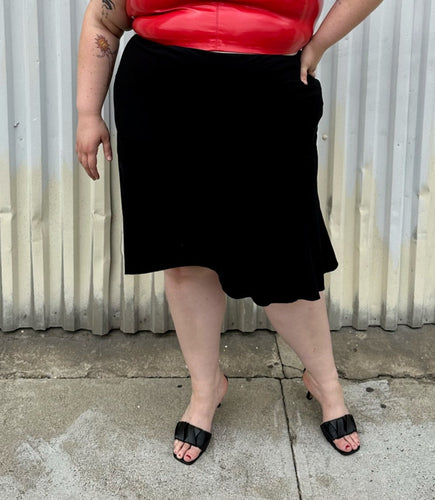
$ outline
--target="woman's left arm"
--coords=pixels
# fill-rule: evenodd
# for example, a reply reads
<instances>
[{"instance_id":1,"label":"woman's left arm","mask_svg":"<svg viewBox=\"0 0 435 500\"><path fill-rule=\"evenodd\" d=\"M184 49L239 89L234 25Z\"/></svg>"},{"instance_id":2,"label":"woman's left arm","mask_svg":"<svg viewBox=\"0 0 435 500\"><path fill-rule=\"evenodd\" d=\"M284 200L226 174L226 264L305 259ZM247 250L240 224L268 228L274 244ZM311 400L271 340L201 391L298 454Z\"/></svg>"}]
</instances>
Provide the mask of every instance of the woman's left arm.
<instances>
[{"instance_id":1,"label":"woman's left arm","mask_svg":"<svg viewBox=\"0 0 435 500\"><path fill-rule=\"evenodd\" d=\"M307 74L314 76L316 68L321 58L326 50L344 37L365 19L374 10L378 7L382 0L336 0L316 32L308 44L304 47L301 57L301 79L303 83L307 84Z\"/></svg>"}]
</instances>

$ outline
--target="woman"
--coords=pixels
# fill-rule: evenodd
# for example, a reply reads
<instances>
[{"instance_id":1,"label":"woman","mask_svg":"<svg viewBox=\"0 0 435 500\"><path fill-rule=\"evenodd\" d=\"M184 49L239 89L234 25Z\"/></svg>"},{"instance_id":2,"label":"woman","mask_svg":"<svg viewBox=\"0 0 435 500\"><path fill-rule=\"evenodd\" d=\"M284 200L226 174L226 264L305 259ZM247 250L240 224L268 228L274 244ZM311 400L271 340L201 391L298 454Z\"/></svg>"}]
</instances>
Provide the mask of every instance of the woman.
<instances>
[{"instance_id":1,"label":"woman","mask_svg":"<svg viewBox=\"0 0 435 500\"><path fill-rule=\"evenodd\" d=\"M324 52L354 28L380 4L382 0L337 0L313 36L313 28L321 8L321 0L252 0L197 3L181 0L91 0L84 18L79 50L77 155L91 179L99 179L96 160L97 149L102 142L106 159L112 160L109 133L101 115L122 33L132 28L137 32L125 48L115 80L115 109L123 216L125 273L136 274L165 270L165 290L179 341L191 377L192 399L175 430L174 457L189 466L197 460L209 443L214 412L226 393L228 381L219 366L219 342L227 295L234 298L250 297L263 308L275 329L299 356L305 368L302 381L322 407L322 431L334 449L347 456L359 450L360 442L354 420L346 408L333 356L324 295L324 273L335 270L337 263L320 211L317 190L317 164L316 133L323 105L320 84L315 78L316 68ZM141 232L146 229L153 239L144 251Z\"/></svg>"}]
</instances>

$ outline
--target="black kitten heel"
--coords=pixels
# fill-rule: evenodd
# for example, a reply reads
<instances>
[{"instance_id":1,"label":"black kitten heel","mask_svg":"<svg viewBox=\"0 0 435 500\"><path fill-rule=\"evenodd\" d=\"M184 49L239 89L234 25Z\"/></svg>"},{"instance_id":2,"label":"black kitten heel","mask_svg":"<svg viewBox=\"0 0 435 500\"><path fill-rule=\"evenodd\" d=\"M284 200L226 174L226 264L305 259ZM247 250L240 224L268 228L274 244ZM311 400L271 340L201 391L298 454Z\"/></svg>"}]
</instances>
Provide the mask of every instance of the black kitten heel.
<instances>
[{"instance_id":1,"label":"black kitten heel","mask_svg":"<svg viewBox=\"0 0 435 500\"><path fill-rule=\"evenodd\" d=\"M313 399L313 396L312 395L308 390L306 394L306 399L311 400ZM305 367L303 370L303 373L305 373L306 369Z\"/></svg>"},{"instance_id":2,"label":"black kitten heel","mask_svg":"<svg viewBox=\"0 0 435 500\"><path fill-rule=\"evenodd\" d=\"M218 404L217 408L220 408L222 404L222 402ZM227 382L229 382L229 381L228 377L224 374L225 379L226 377Z\"/></svg>"}]
</instances>

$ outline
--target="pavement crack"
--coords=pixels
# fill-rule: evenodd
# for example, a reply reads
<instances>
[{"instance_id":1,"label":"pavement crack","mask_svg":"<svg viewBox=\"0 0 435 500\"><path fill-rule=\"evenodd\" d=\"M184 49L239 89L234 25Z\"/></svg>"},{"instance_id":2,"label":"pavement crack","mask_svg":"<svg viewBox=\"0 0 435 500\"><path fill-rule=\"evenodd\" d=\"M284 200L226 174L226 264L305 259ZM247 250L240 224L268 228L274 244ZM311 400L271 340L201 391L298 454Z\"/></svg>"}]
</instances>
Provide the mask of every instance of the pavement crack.
<instances>
[{"instance_id":1,"label":"pavement crack","mask_svg":"<svg viewBox=\"0 0 435 500\"><path fill-rule=\"evenodd\" d=\"M279 346L277 338L277 336L276 335L274 339L277 355L278 359L281 366L281 370L283 374L283 367L285 366L283 362Z\"/></svg>"},{"instance_id":2,"label":"pavement crack","mask_svg":"<svg viewBox=\"0 0 435 500\"><path fill-rule=\"evenodd\" d=\"M426 374L411 376L413 375L401 375L387 374L381 373L374 376L360 377L357 378L353 377L347 377L341 373L339 373L339 379L354 382L360 382L373 381L382 379L403 380L435 380L435 374Z\"/></svg>"},{"instance_id":3,"label":"pavement crack","mask_svg":"<svg viewBox=\"0 0 435 500\"><path fill-rule=\"evenodd\" d=\"M286 424L292 456L293 463L295 474L299 500L302 500L302 496L301 487L298 474L294 445L296 444L296 436L291 432L290 425L289 417L287 411L285 401L285 396L283 387L282 380L280 380L280 386L283 408L284 406L284 411Z\"/></svg>"}]
</instances>

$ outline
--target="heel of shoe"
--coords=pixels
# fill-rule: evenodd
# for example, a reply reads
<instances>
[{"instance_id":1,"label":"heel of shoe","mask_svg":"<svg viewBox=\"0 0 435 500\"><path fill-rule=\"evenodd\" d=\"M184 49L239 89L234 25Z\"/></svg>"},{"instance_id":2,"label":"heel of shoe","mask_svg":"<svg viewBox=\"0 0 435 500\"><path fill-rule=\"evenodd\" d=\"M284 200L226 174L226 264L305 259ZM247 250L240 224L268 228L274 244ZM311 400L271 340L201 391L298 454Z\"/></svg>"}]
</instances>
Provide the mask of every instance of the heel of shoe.
<instances>
[{"instance_id":1,"label":"heel of shoe","mask_svg":"<svg viewBox=\"0 0 435 500\"><path fill-rule=\"evenodd\" d=\"M308 390L306 394L306 399L311 400L313 399L313 396L312 395ZM306 369L305 367L303 370L303 373L305 373Z\"/></svg>"},{"instance_id":2,"label":"heel of shoe","mask_svg":"<svg viewBox=\"0 0 435 500\"><path fill-rule=\"evenodd\" d=\"M224 374L225 379L226 377L227 382L229 382L228 376ZM218 408L220 408L222 405L222 403L219 403L217 407Z\"/></svg>"}]
</instances>

